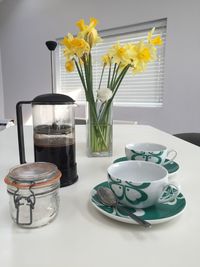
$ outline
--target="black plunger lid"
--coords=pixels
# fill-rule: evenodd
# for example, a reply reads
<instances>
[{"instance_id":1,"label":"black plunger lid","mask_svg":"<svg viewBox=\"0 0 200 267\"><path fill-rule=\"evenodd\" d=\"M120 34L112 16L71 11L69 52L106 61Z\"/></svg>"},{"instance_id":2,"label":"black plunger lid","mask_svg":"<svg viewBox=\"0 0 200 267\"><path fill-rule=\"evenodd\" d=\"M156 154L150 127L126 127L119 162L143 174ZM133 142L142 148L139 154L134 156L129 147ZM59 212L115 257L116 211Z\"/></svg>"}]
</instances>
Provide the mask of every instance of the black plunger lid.
<instances>
[{"instance_id":1,"label":"black plunger lid","mask_svg":"<svg viewBox=\"0 0 200 267\"><path fill-rule=\"evenodd\" d=\"M32 102L33 105L55 105L70 104L74 104L75 102L72 98L66 95L60 94L42 94L44 95L40 95L34 98Z\"/></svg>"}]
</instances>

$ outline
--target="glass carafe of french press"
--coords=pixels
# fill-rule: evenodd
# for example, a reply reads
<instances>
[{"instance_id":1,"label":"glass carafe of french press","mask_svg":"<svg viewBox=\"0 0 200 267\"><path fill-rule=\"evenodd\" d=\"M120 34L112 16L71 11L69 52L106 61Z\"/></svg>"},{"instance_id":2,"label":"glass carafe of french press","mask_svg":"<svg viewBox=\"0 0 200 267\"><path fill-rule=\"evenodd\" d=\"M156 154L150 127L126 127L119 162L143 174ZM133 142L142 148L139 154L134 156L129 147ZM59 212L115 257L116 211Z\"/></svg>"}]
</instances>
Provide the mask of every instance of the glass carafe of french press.
<instances>
[{"instance_id":1,"label":"glass carafe of french press","mask_svg":"<svg viewBox=\"0 0 200 267\"><path fill-rule=\"evenodd\" d=\"M76 162L75 143L75 107L74 100L68 96L60 94L46 94L38 96L31 101L20 101L17 105L17 122L18 134L19 148L20 162L21 164L26 162L25 158L24 139L23 130L22 107L23 104L32 104L33 126L34 152L36 162L47 162L54 163L62 173L62 176L60 182L62 187L72 184L78 179Z\"/></svg>"}]
</instances>

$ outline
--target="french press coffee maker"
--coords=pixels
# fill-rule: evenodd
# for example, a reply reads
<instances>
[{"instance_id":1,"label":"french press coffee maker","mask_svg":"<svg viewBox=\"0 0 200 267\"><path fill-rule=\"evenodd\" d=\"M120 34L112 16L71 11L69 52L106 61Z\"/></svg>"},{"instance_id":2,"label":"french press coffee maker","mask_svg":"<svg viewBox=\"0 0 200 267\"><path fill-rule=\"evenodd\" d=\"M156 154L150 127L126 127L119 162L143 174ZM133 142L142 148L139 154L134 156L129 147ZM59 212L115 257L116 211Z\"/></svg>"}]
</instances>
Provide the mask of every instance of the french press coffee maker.
<instances>
[{"instance_id":1,"label":"french press coffee maker","mask_svg":"<svg viewBox=\"0 0 200 267\"><path fill-rule=\"evenodd\" d=\"M19 151L20 163L26 163L25 155L23 127L22 106L24 104L32 104L33 126L34 152L36 162L49 162L55 164L61 172L62 174L60 181L61 187L67 186L76 182L78 178L77 173L77 169L75 149L75 104L73 99L68 96L60 94L44 94L36 97L31 101L21 101L17 103L16 107Z\"/></svg>"}]
</instances>

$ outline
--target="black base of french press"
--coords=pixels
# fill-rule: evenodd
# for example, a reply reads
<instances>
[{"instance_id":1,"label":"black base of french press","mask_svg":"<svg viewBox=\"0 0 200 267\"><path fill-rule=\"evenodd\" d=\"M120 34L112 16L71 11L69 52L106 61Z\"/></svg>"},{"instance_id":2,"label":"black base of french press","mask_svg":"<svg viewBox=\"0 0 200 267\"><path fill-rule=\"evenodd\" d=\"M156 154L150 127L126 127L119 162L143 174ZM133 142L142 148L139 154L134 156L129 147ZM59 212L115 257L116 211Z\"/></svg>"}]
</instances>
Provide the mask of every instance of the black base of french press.
<instances>
[{"instance_id":1,"label":"black base of french press","mask_svg":"<svg viewBox=\"0 0 200 267\"><path fill-rule=\"evenodd\" d=\"M75 183L78 179L78 175L74 178L69 177L71 178L66 178L68 179L64 182L61 182L60 185L61 189L63 187L69 186Z\"/></svg>"},{"instance_id":2,"label":"black base of french press","mask_svg":"<svg viewBox=\"0 0 200 267\"><path fill-rule=\"evenodd\" d=\"M64 187L74 184L78 179L76 164L73 168L67 169L62 170L64 169L59 170L62 172L62 175L60 179L60 187Z\"/></svg>"}]
</instances>

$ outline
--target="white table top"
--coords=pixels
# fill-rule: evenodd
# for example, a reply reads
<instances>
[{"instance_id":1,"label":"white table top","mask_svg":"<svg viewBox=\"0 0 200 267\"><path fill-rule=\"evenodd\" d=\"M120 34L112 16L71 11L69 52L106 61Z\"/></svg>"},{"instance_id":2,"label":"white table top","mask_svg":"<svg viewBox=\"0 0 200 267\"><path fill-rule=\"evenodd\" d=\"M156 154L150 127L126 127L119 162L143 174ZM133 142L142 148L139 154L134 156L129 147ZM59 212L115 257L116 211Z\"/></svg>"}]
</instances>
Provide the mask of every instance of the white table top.
<instances>
[{"instance_id":1,"label":"white table top","mask_svg":"<svg viewBox=\"0 0 200 267\"><path fill-rule=\"evenodd\" d=\"M114 125L114 146L113 157L99 158L90 158L86 157L85 134L85 126L76 126L76 132L77 160L79 181L71 186L60 189L60 209L58 217L49 225L36 229L22 229L15 225L10 218L8 197L3 179L10 168L18 164L18 148L16 130L15 126L0 132L0 250L0 267L98 267L103 266L126 267L130 266L145 267L195 267L199 266L200 232L200 211L199 207L200 199L200 148L149 126L133 125ZM178 154L176 161L180 166L180 170L173 179L181 184L182 191L187 201L186 209L180 216L168 222L155 225L150 229L145 229L137 225L123 223L110 219L97 211L89 201L89 195L92 188L99 183L106 180L106 170L113 160L124 155L124 144L132 142L155 142L163 144L176 150ZM33 161L31 128L27 127L25 132L27 156L27 161Z\"/></svg>"}]
</instances>

